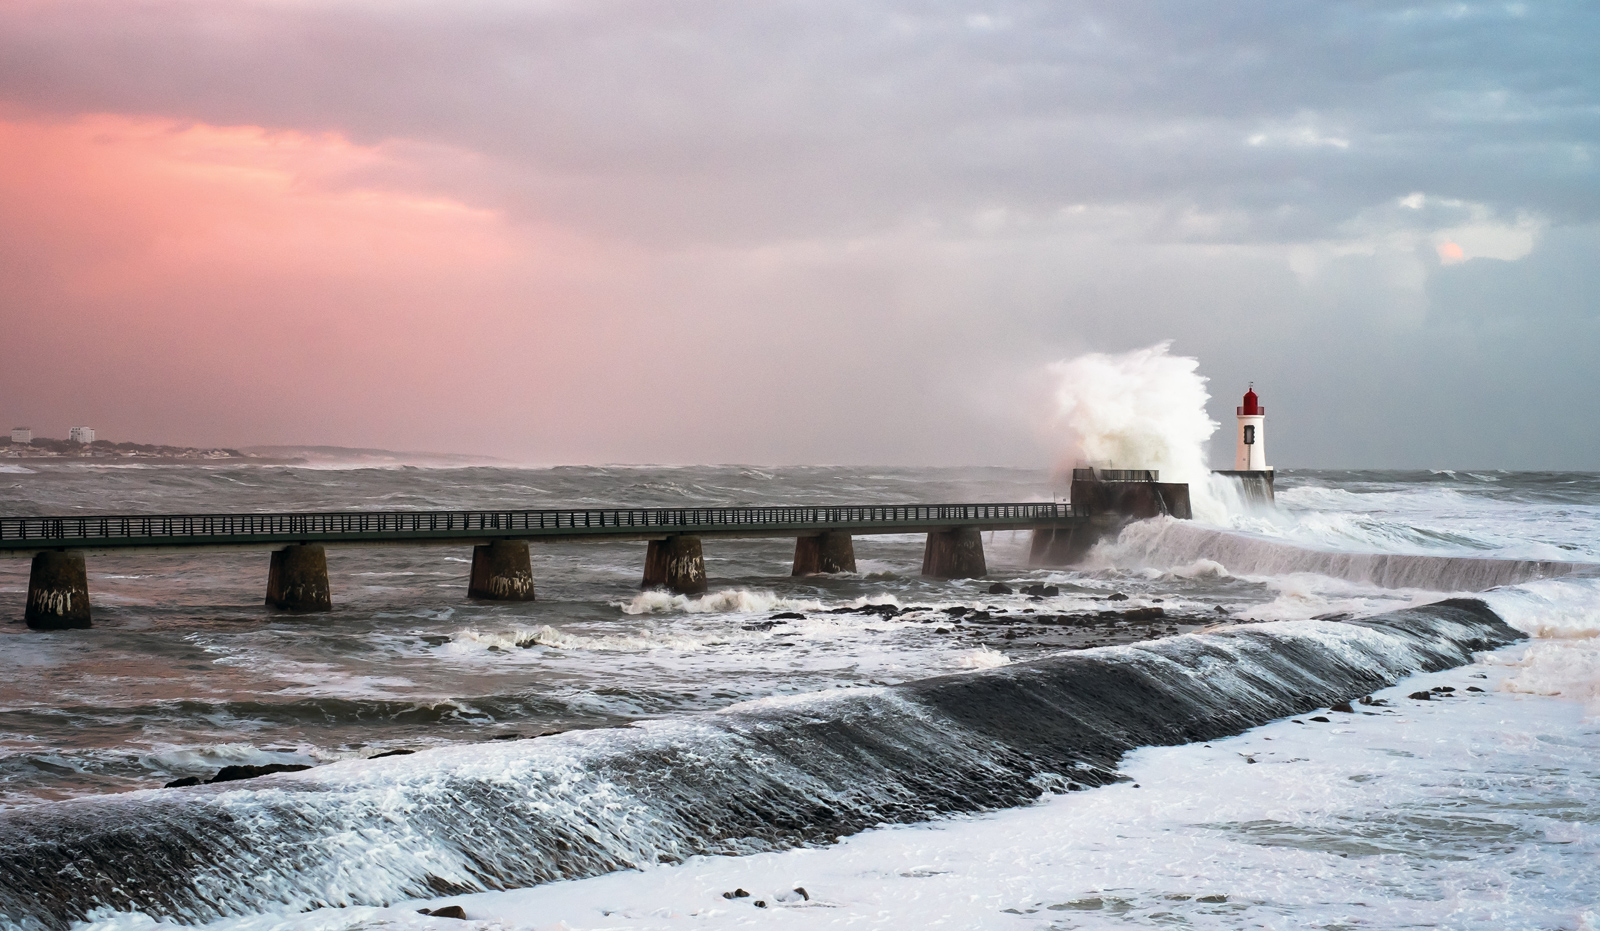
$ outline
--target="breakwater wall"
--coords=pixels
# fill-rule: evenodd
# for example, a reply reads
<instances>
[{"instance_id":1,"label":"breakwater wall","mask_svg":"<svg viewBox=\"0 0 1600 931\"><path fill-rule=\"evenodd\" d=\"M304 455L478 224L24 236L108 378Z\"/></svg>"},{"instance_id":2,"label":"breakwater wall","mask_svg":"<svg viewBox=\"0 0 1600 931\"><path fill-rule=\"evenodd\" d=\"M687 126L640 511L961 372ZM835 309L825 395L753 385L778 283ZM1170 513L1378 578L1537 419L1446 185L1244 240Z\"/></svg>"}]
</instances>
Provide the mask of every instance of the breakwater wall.
<instances>
[{"instance_id":1,"label":"breakwater wall","mask_svg":"<svg viewBox=\"0 0 1600 931\"><path fill-rule=\"evenodd\" d=\"M58 931L102 907L194 922L240 914L402 901L410 898L525 886L706 854L736 854L818 843L875 826L1024 804L1044 793L1106 784L1129 749L1219 738L1277 718L1355 698L1417 672L1448 668L1522 637L1478 600L1455 600L1349 622L1305 621L1255 625L1059 655L1003 668L916 681L896 686L751 702L719 712L470 748L443 748L387 759L351 761L239 783L148 791L32 806L0 813L0 928Z\"/></svg>"}]
</instances>

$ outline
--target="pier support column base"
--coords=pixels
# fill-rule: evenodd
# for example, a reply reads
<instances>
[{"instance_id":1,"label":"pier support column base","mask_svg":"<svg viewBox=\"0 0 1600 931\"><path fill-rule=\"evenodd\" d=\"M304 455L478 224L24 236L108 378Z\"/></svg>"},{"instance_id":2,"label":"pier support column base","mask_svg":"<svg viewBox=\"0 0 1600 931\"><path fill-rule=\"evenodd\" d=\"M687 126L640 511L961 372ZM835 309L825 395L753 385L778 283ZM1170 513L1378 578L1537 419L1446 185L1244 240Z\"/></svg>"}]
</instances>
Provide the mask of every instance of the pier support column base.
<instances>
[{"instance_id":1,"label":"pier support column base","mask_svg":"<svg viewBox=\"0 0 1600 931\"><path fill-rule=\"evenodd\" d=\"M853 537L848 533L828 532L818 535L797 538L792 572L793 576L848 572L852 573L857 571L853 547Z\"/></svg>"},{"instance_id":2,"label":"pier support column base","mask_svg":"<svg viewBox=\"0 0 1600 931\"><path fill-rule=\"evenodd\" d=\"M922 574L928 577L944 579L981 578L987 574L986 565L980 532L974 528L959 528L955 530L928 533Z\"/></svg>"},{"instance_id":3,"label":"pier support column base","mask_svg":"<svg viewBox=\"0 0 1600 931\"><path fill-rule=\"evenodd\" d=\"M508 601L535 601L535 590L528 542L519 540L495 540L488 544L474 546L468 597L478 599Z\"/></svg>"},{"instance_id":4,"label":"pier support column base","mask_svg":"<svg viewBox=\"0 0 1600 931\"><path fill-rule=\"evenodd\" d=\"M1031 567L1063 567L1080 564L1093 546L1105 539L1115 537L1126 521L1108 516L1081 518L1066 526L1035 528L1032 533L1029 563Z\"/></svg>"},{"instance_id":5,"label":"pier support column base","mask_svg":"<svg viewBox=\"0 0 1600 931\"><path fill-rule=\"evenodd\" d=\"M663 588L679 594L698 594L706 591L707 585L701 539L694 536L675 536L660 540L649 541L642 588Z\"/></svg>"},{"instance_id":6,"label":"pier support column base","mask_svg":"<svg viewBox=\"0 0 1600 931\"><path fill-rule=\"evenodd\" d=\"M283 610L312 612L332 610L331 591L327 571L325 548L317 544L298 544L272 552L265 605Z\"/></svg>"},{"instance_id":7,"label":"pier support column base","mask_svg":"<svg viewBox=\"0 0 1600 931\"><path fill-rule=\"evenodd\" d=\"M91 610L88 591L85 558L80 551L46 551L33 556L24 618L28 627L36 629L85 629L91 627Z\"/></svg>"}]
</instances>

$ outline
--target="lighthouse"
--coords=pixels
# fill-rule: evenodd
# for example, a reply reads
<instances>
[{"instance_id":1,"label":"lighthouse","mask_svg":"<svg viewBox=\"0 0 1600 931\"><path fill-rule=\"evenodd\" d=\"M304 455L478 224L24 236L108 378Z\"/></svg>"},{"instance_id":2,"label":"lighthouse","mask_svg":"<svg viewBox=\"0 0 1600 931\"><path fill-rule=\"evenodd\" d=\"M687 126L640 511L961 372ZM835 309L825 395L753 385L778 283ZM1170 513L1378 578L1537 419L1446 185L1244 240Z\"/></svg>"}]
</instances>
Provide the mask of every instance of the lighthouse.
<instances>
[{"instance_id":1,"label":"lighthouse","mask_svg":"<svg viewBox=\"0 0 1600 931\"><path fill-rule=\"evenodd\" d=\"M1270 471L1271 467L1267 465L1264 448L1264 408L1260 406L1258 397L1251 384L1237 410L1238 423L1235 470L1241 472L1261 472Z\"/></svg>"}]
</instances>

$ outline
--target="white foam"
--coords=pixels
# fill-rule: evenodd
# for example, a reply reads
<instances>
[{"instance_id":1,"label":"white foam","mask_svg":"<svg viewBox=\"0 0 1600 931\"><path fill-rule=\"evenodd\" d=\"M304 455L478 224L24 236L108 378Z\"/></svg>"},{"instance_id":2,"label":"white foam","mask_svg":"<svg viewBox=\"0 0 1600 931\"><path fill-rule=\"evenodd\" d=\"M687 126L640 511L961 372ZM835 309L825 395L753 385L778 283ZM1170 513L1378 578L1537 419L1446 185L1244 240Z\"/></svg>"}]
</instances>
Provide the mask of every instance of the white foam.
<instances>
[{"instance_id":1,"label":"white foam","mask_svg":"<svg viewBox=\"0 0 1600 931\"><path fill-rule=\"evenodd\" d=\"M225 920L206 926L216 931L342 931L359 928L495 928L507 931L780 928L804 929L1238 927L1443 927L1492 930L1600 927L1600 872L1592 869L1600 844L1600 785L1592 777L1600 730L1582 723L1573 704L1493 690L1509 669L1483 665L1413 678L1379 694L1393 704L1366 714L1325 713L1331 722L1282 721L1212 744L1139 750L1125 761L1122 785L1053 796L1031 807L871 831L832 845L741 857L694 857L684 863L518 890L398 904L390 908L343 908ZM140 917L102 913L93 931L150 931L167 926ZM473 924L431 919L415 910L460 904ZM1406 692L1449 684L1456 698L1409 702ZM750 896L723 898L737 888Z\"/></svg>"},{"instance_id":2,"label":"white foam","mask_svg":"<svg viewBox=\"0 0 1600 931\"><path fill-rule=\"evenodd\" d=\"M1525 651L1502 658L1515 672L1500 685L1508 691L1564 698L1582 703L1589 717L1600 717L1600 579L1587 577L1532 582L1483 593L1483 599L1510 624L1537 639Z\"/></svg>"},{"instance_id":3,"label":"white foam","mask_svg":"<svg viewBox=\"0 0 1600 931\"><path fill-rule=\"evenodd\" d=\"M689 614L719 614L726 613L751 614L775 611L814 611L823 609L821 602L813 599L794 599L781 596L769 591L756 591L745 589L726 589L695 597L656 590L641 592L629 601L614 603L626 613L634 615L656 613L679 612Z\"/></svg>"},{"instance_id":4,"label":"white foam","mask_svg":"<svg viewBox=\"0 0 1600 931\"><path fill-rule=\"evenodd\" d=\"M985 669L996 668L1010 664L1011 660L1003 653L985 646L980 646L974 649L966 651L957 657L956 664L960 669Z\"/></svg>"}]
</instances>

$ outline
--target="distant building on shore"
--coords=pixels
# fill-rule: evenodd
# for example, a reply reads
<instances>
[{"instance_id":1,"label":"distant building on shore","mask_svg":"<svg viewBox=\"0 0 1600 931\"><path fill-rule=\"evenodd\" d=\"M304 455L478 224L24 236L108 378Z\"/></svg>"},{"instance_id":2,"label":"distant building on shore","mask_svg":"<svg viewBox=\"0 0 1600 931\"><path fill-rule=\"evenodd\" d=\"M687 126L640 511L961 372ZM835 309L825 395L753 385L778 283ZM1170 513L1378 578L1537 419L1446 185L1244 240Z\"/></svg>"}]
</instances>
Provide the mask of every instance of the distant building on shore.
<instances>
[{"instance_id":1,"label":"distant building on shore","mask_svg":"<svg viewBox=\"0 0 1600 931\"><path fill-rule=\"evenodd\" d=\"M31 444L32 438L32 432L30 427L15 427L10 432L10 442L15 445L27 445Z\"/></svg>"},{"instance_id":2,"label":"distant building on shore","mask_svg":"<svg viewBox=\"0 0 1600 931\"><path fill-rule=\"evenodd\" d=\"M93 428L86 426L75 426L70 428L69 435L69 441L83 445L92 444L95 440L95 432Z\"/></svg>"}]
</instances>

